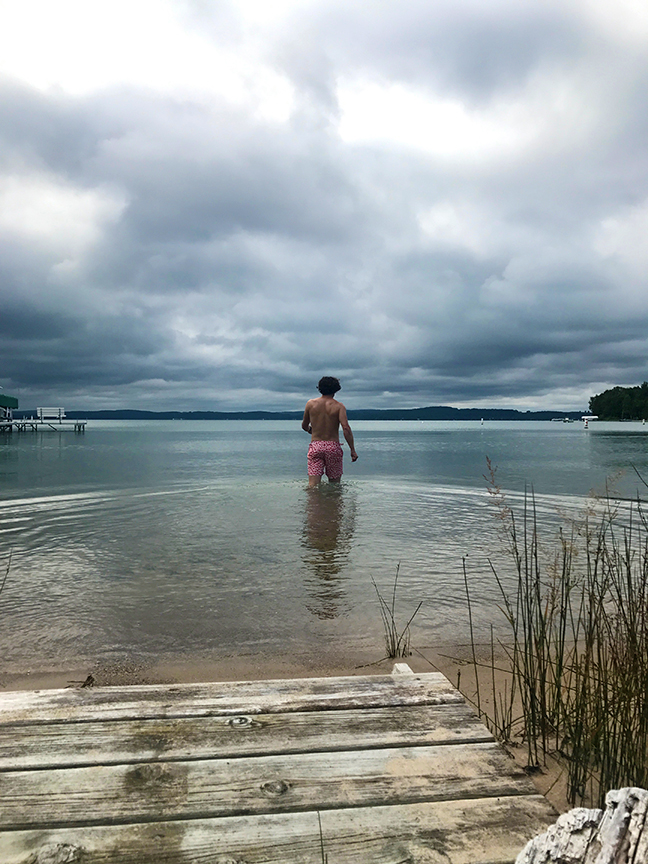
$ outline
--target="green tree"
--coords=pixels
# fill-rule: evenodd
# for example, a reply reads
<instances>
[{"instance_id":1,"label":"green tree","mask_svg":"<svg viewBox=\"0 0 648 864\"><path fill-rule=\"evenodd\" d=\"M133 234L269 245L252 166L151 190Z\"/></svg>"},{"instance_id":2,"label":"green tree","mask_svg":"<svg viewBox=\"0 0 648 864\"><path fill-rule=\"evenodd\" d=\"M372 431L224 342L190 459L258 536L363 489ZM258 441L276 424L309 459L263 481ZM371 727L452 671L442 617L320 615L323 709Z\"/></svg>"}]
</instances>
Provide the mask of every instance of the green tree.
<instances>
[{"instance_id":1,"label":"green tree","mask_svg":"<svg viewBox=\"0 0 648 864\"><path fill-rule=\"evenodd\" d=\"M590 398L589 410L603 420L638 420L648 418L648 382L644 381L640 386L630 387L614 387Z\"/></svg>"}]
</instances>

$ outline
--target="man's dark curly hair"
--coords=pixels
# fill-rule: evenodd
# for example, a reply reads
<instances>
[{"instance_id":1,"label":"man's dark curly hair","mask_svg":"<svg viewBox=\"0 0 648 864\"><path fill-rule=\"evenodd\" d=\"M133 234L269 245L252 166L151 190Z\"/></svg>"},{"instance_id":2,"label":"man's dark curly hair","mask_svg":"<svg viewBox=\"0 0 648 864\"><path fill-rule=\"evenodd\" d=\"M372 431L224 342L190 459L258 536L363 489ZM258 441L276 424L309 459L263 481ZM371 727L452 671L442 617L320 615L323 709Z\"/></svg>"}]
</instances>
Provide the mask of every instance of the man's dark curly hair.
<instances>
[{"instance_id":1,"label":"man's dark curly hair","mask_svg":"<svg viewBox=\"0 0 648 864\"><path fill-rule=\"evenodd\" d=\"M320 379L317 386L319 391L322 395L333 395L341 389L341 384L337 378L330 376L325 376Z\"/></svg>"}]
</instances>

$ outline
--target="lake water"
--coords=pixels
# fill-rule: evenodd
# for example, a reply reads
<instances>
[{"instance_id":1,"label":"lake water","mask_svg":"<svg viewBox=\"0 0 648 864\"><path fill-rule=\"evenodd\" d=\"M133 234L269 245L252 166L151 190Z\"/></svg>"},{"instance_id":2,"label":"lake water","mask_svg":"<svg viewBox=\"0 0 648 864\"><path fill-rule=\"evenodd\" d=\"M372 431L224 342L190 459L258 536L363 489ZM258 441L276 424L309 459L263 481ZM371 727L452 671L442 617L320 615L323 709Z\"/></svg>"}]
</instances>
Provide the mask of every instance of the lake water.
<instances>
[{"instance_id":1,"label":"lake water","mask_svg":"<svg viewBox=\"0 0 648 864\"><path fill-rule=\"evenodd\" d=\"M525 487L534 487L539 518L549 532L560 512L580 513L590 491L634 497L640 484L632 465L648 477L648 428L638 424L592 423L588 431L579 423L504 422L362 421L353 424L360 461L352 465L345 446L345 477L339 487L305 488L305 457L308 439L297 421L91 421L84 435L49 433L4 435L0 440L0 581L11 551L11 567L0 601L0 671L48 670L128 659L147 664L164 658L299 655L337 658L346 651L379 657L383 651L380 615L372 578L386 595L400 565L399 615L402 619L422 600L411 641L418 647L467 640L467 617L461 559L466 555L477 629L481 637L497 615L497 594L487 557L507 571L495 510L484 479L487 456L497 468L498 481L519 509Z\"/></svg>"}]
</instances>

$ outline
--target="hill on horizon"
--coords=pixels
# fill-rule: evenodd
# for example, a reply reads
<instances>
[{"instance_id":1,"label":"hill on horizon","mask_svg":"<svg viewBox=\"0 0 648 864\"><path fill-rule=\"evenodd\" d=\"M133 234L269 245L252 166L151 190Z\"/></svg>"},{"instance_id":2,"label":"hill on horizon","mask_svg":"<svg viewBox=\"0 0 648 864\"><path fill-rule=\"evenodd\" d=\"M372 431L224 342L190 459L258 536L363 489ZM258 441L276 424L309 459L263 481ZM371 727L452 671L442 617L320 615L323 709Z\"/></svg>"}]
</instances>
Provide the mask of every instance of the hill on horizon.
<instances>
[{"instance_id":1,"label":"hill on horizon","mask_svg":"<svg viewBox=\"0 0 648 864\"><path fill-rule=\"evenodd\" d=\"M550 420L554 418L580 419L586 411L519 411L515 409L479 408L454 408L450 406L430 406L421 408L403 409L348 409L349 420L530 420ZM72 410L65 412L68 419L116 419L201 420L245 419L254 420L299 420L303 415L302 411L170 411L157 412L133 409L113 409L94 411ZM15 411L14 416L18 418L36 415L36 409Z\"/></svg>"}]
</instances>

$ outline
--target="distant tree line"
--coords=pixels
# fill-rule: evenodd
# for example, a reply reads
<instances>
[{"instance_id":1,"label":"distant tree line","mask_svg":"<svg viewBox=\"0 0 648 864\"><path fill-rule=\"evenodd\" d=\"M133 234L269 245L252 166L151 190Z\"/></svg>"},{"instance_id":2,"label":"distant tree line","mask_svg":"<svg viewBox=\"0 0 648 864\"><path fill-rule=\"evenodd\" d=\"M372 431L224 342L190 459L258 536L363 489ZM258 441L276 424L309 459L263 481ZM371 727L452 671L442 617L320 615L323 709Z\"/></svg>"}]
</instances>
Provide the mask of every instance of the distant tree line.
<instances>
[{"instance_id":1,"label":"distant tree line","mask_svg":"<svg viewBox=\"0 0 648 864\"><path fill-rule=\"evenodd\" d=\"M632 387L615 387L592 397L589 402L590 411L602 420L642 420L648 418L648 382L644 381L641 385Z\"/></svg>"},{"instance_id":2,"label":"distant tree line","mask_svg":"<svg viewBox=\"0 0 648 864\"><path fill-rule=\"evenodd\" d=\"M460 409L448 406L430 406L410 409L348 409L348 416L352 420L548 420L559 418L580 419L582 412L557 411L521 411L514 409L464 408ZM86 411L70 410L66 412L67 419L74 419L201 420L245 419L250 420L302 420L303 411L243 411L235 412L189 411L156 412L133 409L116 409L112 410ZM31 417L35 415L35 409L14 411L15 418Z\"/></svg>"}]
</instances>

